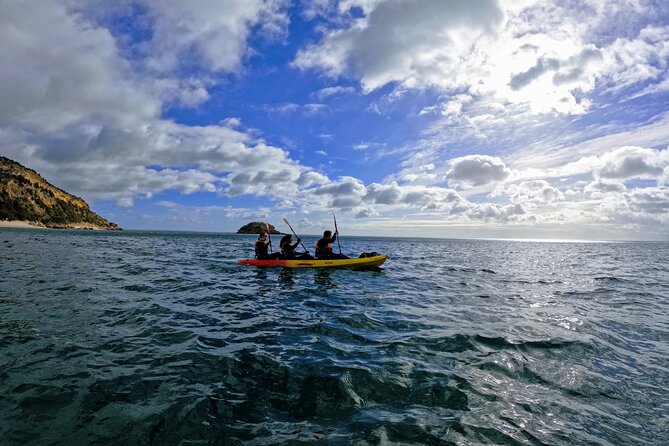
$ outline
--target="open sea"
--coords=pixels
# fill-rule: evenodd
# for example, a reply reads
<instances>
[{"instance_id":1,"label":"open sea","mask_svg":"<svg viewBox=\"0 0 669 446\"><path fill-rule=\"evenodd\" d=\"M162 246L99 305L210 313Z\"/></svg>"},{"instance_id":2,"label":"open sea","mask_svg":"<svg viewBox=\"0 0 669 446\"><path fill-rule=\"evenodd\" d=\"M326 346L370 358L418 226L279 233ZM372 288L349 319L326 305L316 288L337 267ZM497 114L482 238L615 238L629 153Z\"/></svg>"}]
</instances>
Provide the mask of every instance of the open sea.
<instances>
[{"instance_id":1,"label":"open sea","mask_svg":"<svg viewBox=\"0 0 669 446\"><path fill-rule=\"evenodd\" d=\"M669 445L669 243L567 243L475 240L439 240L342 237L342 250L351 256L370 250L391 254L385 265L375 271L263 269L235 265L235 259L251 257L255 236L166 232L110 232L0 229L0 445L479 445ZM304 237L310 249L316 239Z\"/></svg>"}]
</instances>

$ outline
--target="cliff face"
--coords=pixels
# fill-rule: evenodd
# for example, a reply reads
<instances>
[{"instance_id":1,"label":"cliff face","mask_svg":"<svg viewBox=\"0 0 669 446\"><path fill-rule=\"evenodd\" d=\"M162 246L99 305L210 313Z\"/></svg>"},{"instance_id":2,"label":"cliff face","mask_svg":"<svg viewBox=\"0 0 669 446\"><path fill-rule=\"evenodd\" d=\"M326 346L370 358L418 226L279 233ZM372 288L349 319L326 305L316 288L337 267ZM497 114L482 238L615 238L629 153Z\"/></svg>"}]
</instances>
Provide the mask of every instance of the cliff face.
<instances>
[{"instance_id":1,"label":"cliff face","mask_svg":"<svg viewBox=\"0 0 669 446\"><path fill-rule=\"evenodd\" d=\"M88 204L82 199L72 195L52 185L34 171L25 167L18 163L7 158L0 156L0 219L30 221L43 226L55 228L106 229L121 229L115 224L110 222L91 211Z\"/></svg>"}]
</instances>

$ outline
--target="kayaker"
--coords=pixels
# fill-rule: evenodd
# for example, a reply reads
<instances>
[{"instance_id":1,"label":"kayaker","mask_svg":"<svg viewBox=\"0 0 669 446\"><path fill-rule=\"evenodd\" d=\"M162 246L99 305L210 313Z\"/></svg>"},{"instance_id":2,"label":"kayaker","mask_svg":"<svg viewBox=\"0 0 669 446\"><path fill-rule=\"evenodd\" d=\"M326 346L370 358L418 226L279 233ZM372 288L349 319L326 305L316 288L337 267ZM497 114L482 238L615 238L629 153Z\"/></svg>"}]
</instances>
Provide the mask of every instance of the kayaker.
<instances>
[{"instance_id":1,"label":"kayaker","mask_svg":"<svg viewBox=\"0 0 669 446\"><path fill-rule=\"evenodd\" d=\"M295 249L301 240L298 236L296 243L292 244L292 235L288 234L283 236L280 242L281 253L283 259L311 259L312 257L306 252L295 253Z\"/></svg>"},{"instance_id":2,"label":"kayaker","mask_svg":"<svg viewBox=\"0 0 669 446\"><path fill-rule=\"evenodd\" d=\"M316 259L346 259L350 258L342 254L337 254L333 252L332 248L332 244L336 239L339 231L335 231L334 236L330 230L325 230L323 236L323 237L316 242L315 255Z\"/></svg>"},{"instance_id":3,"label":"kayaker","mask_svg":"<svg viewBox=\"0 0 669 446\"><path fill-rule=\"evenodd\" d=\"M277 259L281 257L280 253L268 253L269 242L269 238L267 233L263 232L259 236L254 246L255 250L255 255L256 259L261 260L266 260Z\"/></svg>"}]
</instances>

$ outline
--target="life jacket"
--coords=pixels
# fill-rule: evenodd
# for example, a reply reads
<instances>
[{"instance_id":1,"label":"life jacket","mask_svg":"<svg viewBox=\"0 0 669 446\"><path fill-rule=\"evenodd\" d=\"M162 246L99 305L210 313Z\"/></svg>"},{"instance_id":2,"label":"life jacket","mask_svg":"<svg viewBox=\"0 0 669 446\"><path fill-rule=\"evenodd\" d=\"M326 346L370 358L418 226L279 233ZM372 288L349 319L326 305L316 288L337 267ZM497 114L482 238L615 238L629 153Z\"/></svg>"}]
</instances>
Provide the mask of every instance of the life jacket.
<instances>
[{"instance_id":1,"label":"life jacket","mask_svg":"<svg viewBox=\"0 0 669 446\"><path fill-rule=\"evenodd\" d=\"M329 255L332 254L332 243L328 243L323 246L319 247L319 244L320 240L316 242L315 247L315 253L316 257L321 257L325 255Z\"/></svg>"},{"instance_id":2,"label":"life jacket","mask_svg":"<svg viewBox=\"0 0 669 446\"><path fill-rule=\"evenodd\" d=\"M294 249L292 244L288 242L286 242L281 245L281 251L284 256L294 256L295 254Z\"/></svg>"},{"instance_id":3,"label":"life jacket","mask_svg":"<svg viewBox=\"0 0 669 446\"><path fill-rule=\"evenodd\" d=\"M257 240L254 247L255 249L255 255L257 259L263 259L267 257L268 256L268 252L267 251L268 245L263 242L264 241L258 240Z\"/></svg>"},{"instance_id":4,"label":"life jacket","mask_svg":"<svg viewBox=\"0 0 669 446\"><path fill-rule=\"evenodd\" d=\"M280 241L280 249L283 255L289 255L292 253L293 249L292 248L292 244L287 240L290 240L289 236L287 235L283 237L282 237Z\"/></svg>"}]
</instances>

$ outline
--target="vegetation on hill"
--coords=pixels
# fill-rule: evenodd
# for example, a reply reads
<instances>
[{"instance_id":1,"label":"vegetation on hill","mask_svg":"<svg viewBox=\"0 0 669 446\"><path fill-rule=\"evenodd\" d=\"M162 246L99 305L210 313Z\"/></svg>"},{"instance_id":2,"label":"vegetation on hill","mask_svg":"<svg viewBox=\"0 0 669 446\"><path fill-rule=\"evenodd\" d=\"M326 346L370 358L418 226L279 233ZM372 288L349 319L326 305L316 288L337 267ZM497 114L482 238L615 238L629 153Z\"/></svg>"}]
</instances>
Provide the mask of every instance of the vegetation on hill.
<instances>
[{"instance_id":1,"label":"vegetation on hill","mask_svg":"<svg viewBox=\"0 0 669 446\"><path fill-rule=\"evenodd\" d=\"M62 190L50 184L34 171L25 167L18 163L7 158L0 156L0 219L29 221L43 226L55 228L115 229L120 229L117 224L112 223L93 212L85 201Z\"/></svg>"},{"instance_id":2,"label":"vegetation on hill","mask_svg":"<svg viewBox=\"0 0 669 446\"><path fill-rule=\"evenodd\" d=\"M250 222L239 229L236 233L243 234L258 234L266 232L266 223L262 222ZM281 232L277 231L273 225L269 224L271 234L281 234Z\"/></svg>"}]
</instances>

